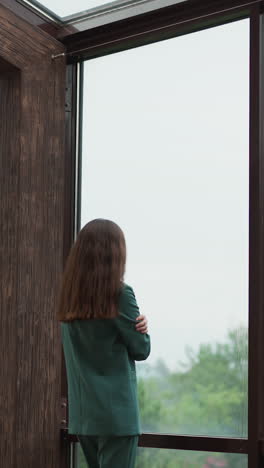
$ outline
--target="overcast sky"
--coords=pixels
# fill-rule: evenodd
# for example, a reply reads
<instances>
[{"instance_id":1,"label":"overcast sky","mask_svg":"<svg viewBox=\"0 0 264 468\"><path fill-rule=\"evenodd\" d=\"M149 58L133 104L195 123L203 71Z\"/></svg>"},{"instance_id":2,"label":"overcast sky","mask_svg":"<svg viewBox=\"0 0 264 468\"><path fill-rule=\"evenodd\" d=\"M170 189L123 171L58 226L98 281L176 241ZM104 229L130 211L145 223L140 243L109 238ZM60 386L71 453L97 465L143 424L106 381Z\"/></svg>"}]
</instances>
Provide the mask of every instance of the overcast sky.
<instances>
[{"instance_id":1,"label":"overcast sky","mask_svg":"<svg viewBox=\"0 0 264 468\"><path fill-rule=\"evenodd\" d=\"M197 350L200 343L224 341L229 329L248 324L248 166L249 142L249 20L238 22L85 62L82 185L82 225L94 218L102 217L116 221L125 233L128 253L126 282L133 287L141 312L147 315L152 343L151 364L161 357L172 370L184 358L186 344Z\"/></svg>"}]
</instances>

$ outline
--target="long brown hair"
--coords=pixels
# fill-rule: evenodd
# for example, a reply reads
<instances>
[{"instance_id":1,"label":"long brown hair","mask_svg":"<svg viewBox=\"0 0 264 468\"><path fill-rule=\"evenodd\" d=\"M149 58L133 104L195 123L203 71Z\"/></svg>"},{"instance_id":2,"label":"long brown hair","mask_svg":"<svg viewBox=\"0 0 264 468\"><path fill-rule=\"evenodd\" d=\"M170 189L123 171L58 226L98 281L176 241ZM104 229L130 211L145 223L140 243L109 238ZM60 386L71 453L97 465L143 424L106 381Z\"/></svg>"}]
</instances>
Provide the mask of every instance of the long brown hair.
<instances>
[{"instance_id":1,"label":"long brown hair","mask_svg":"<svg viewBox=\"0 0 264 468\"><path fill-rule=\"evenodd\" d=\"M64 322L81 319L111 318L118 315L118 296L122 286L125 271L126 253L126 246L123 232L115 222L105 219L99 218L88 222L80 231L77 238L70 251L66 264L62 280L59 297L59 301L57 315L58 320Z\"/></svg>"}]
</instances>

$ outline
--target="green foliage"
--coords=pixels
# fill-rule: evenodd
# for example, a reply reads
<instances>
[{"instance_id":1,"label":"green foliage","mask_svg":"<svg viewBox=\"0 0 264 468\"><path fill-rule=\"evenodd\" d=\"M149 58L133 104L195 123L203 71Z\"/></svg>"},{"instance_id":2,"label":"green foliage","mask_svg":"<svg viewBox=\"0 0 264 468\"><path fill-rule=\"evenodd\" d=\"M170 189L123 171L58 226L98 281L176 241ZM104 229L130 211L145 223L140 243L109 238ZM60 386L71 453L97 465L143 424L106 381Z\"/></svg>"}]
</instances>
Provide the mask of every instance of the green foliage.
<instances>
[{"instance_id":1,"label":"green foliage","mask_svg":"<svg viewBox=\"0 0 264 468\"><path fill-rule=\"evenodd\" d=\"M144 432L153 432L233 437L247 437L247 358L248 354L247 343L247 328L242 327L229 332L226 343L202 344L196 354L191 348L186 349L186 361L180 365L179 370L172 372L167 368L164 362L160 360L152 367L147 363L141 364L138 380L138 391L141 415L142 428ZM137 464L135 468L216 468L220 466L224 468L247 468L247 456L232 454L212 454L199 452L138 448ZM78 468L87 468L81 450Z\"/></svg>"},{"instance_id":2,"label":"green foliage","mask_svg":"<svg viewBox=\"0 0 264 468\"><path fill-rule=\"evenodd\" d=\"M202 344L196 355L191 348L186 349L186 360L177 372L169 372L164 363L160 360L153 374L148 370L149 377L139 378L139 397L141 412L142 427L144 432L153 432L234 437L247 437L247 329L242 327L229 332L226 343L206 344ZM171 468L212 468L221 462L224 468L243 468L246 464L246 457L230 454L211 455L192 452L187 453L163 450L159 450L154 457L154 449L139 450L138 463L138 468ZM210 465L207 461L208 457L215 461L215 465Z\"/></svg>"},{"instance_id":3,"label":"green foliage","mask_svg":"<svg viewBox=\"0 0 264 468\"><path fill-rule=\"evenodd\" d=\"M211 454L206 452L178 451L174 450L156 449L138 448L138 453L137 457L136 468L211 468L247 468L247 456L236 454Z\"/></svg>"}]
</instances>

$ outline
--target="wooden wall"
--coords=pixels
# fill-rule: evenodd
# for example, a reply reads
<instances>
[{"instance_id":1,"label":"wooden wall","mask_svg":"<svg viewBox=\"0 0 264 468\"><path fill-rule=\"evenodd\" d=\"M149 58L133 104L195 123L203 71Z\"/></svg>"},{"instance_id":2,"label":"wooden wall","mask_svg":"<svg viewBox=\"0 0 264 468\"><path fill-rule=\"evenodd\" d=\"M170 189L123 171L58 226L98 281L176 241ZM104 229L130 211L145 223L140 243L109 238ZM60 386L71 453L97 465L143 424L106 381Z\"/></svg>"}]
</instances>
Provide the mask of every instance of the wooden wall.
<instances>
[{"instance_id":1,"label":"wooden wall","mask_svg":"<svg viewBox=\"0 0 264 468\"><path fill-rule=\"evenodd\" d=\"M61 396L61 345L59 324L56 320L54 308L58 283L63 263L64 189L65 58L52 59L51 55L64 52L63 46L44 32L20 19L8 9L0 6L0 208L0 277L1 285L0 306L0 349L1 355L0 378L0 466L7 468L60 468L67 466L60 446Z\"/></svg>"}]
</instances>

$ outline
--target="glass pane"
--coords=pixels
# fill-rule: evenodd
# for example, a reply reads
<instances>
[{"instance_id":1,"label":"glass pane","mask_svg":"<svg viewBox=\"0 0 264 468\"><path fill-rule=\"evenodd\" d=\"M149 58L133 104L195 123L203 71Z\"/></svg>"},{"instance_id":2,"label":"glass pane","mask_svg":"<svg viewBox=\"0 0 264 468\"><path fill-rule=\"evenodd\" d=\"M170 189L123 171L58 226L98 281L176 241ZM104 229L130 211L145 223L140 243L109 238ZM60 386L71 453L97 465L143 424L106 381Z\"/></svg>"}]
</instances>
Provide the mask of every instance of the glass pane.
<instances>
[{"instance_id":1,"label":"glass pane","mask_svg":"<svg viewBox=\"0 0 264 468\"><path fill-rule=\"evenodd\" d=\"M74 14L81 12L100 6L110 3L110 0L78 0L73 2L71 1L63 2L60 0L46 0L41 4L52 11L58 15L62 17ZM111 3L114 3L119 0L113 0Z\"/></svg>"},{"instance_id":2,"label":"glass pane","mask_svg":"<svg viewBox=\"0 0 264 468\"><path fill-rule=\"evenodd\" d=\"M136 468L215 468L248 468L248 459L247 455L235 454L215 453L171 450L161 449L138 448L138 452Z\"/></svg>"},{"instance_id":3,"label":"glass pane","mask_svg":"<svg viewBox=\"0 0 264 468\"><path fill-rule=\"evenodd\" d=\"M148 360L137 365L143 431L237 437L247 437L248 230L249 76L249 20L233 23L85 62L84 85L84 100L81 225L97 217L110 218L120 225L126 235L128 255L125 281L133 287L142 313L147 314L153 349Z\"/></svg>"},{"instance_id":4,"label":"glass pane","mask_svg":"<svg viewBox=\"0 0 264 468\"><path fill-rule=\"evenodd\" d=\"M90 21L92 16L97 16L99 9L102 14L105 9L110 10L116 10L118 14L125 9L127 12L132 7L133 7L133 13L127 15L130 16L146 13L146 12L179 3L188 0L109 0L77 0L73 2L69 0L65 1L59 0L45 0L40 2L37 0L17 0L25 3L26 5L30 5L39 9L45 8L65 21L71 21L81 14L84 15L84 19L75 23L74 27L79 30L83 30L87 28L87 24L85 20L86 14ZM122 18L118 15L115 20L125 19L126 15ZM104 20L108 21L105 14L104 16ZM89 22L89 27L93 24ZM137 10L134 9L134 8L138 6Z\"/></svg>"},{"instance_id":5,"label":"glass pane","mask_svg":"<svg viewBox=\"0 0 264 468\"><path fill-rule=\"evenodd\" d=\"M138 447L136 468L214 468L247 468L248 464L248 459L247 455L218 453L198 452L191 451L189 452L185 451L145 448ZM77 443L78 449L78 461L74 468L89 468L85 460L83 452L79 443Z\"/></svg>"},{"instance_id":6,"label":"glass pane","mask_svg":"<svg viewBox=\"0 0 264 468\"><path fill-rule=\"evenodd\" d=\"M66 17L72 15L73 15L91 10L92 9L103 6L111 6L117 3L124 3L123 0L87 0L64 1L60 0L47 0L39 2L33 0L30 2L29 2L38 6L41 5L49 10L58 16L62 17ZM134 0L134 3L136 3L140 0ZM28 0L25 1L28 3ZM130 2L133 3L133 0Z\"/></svg>"}]
</instances>

